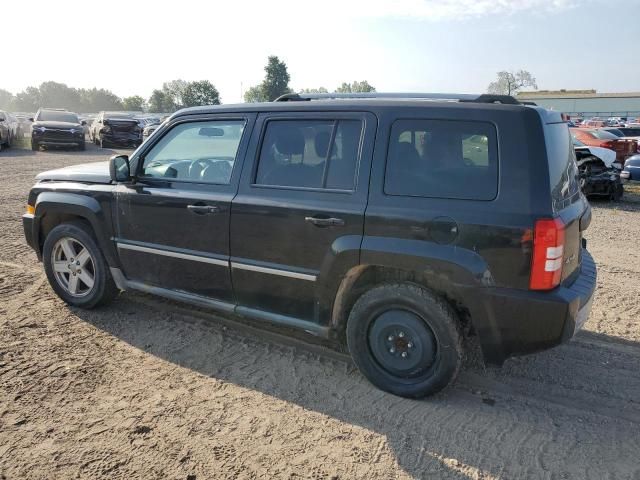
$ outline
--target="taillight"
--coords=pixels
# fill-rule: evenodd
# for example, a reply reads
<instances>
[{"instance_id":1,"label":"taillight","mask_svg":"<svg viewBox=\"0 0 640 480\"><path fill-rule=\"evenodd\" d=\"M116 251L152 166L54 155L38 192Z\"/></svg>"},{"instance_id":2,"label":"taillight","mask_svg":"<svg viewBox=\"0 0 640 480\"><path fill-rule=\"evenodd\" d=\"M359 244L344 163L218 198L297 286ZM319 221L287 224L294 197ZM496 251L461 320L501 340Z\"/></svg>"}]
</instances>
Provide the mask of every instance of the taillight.
<instances>
[{"instance_id":1,"label":"taillight","mask_svg":"<svg viewBox=\"0 0 640 480\"><path fill-rule=\"evenodd\" d=\"M564 223L558 218L554 219L545 219L537 220L534 228L533 249L532 265L530 279L530 289L535 290L548 290L556 287L561 281L563 261L565 232L564 231Z\"/></svg>"},{"instance_id":2,"label":"taillight","mask_svg":"<svg viewBox=\"0 0 640 480\"><path fill-rule=\"evenodd\" d=\"M614 142L612 141L605 141L607 142L602 142L599 146L603 148L614 149Z\"/></svg>"}]
</instances>

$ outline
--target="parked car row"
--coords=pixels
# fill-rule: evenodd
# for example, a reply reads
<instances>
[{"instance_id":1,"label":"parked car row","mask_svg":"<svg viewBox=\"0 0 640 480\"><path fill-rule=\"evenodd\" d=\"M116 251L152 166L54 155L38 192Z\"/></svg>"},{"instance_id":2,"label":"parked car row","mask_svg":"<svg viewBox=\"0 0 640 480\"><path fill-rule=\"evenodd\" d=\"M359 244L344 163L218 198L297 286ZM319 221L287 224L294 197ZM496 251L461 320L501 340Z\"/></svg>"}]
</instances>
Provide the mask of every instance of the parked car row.
<instances>
[{"instance_id":1,"label":"parked car row","mask_svg":"<svg viewBox=\"0 0 640 480\"><path fill-rule=\"evenodd\" d=\"M0 110L0 150L5 147L10 147L20 135L21 129L20 124L15 116L11 113Z\"/></svg>"}]
</instances>

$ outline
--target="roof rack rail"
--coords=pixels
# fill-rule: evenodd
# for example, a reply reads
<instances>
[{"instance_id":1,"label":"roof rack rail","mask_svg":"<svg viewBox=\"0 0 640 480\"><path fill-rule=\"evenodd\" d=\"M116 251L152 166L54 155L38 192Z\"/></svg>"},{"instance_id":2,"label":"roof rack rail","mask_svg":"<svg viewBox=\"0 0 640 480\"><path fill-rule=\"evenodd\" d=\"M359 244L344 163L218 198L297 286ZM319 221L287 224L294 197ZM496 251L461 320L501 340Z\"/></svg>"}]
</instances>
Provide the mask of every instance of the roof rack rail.
<instances>
[{"instance_id":1,"label":"roof rack rail","mask_svg":"<svg viewBox=\"0 0 640 480\"><path fill-rule=\"evenodd\" d=\"M478 94L427 93L389 93L369 92L367 93L293 93L285 94L277 98L274 102L299 101L324 100L335 99L414 99L433 100L454 101L480 103L497 103L519 105L522 103L513 97L508 95Z\"/></svg>"}]
</instances>

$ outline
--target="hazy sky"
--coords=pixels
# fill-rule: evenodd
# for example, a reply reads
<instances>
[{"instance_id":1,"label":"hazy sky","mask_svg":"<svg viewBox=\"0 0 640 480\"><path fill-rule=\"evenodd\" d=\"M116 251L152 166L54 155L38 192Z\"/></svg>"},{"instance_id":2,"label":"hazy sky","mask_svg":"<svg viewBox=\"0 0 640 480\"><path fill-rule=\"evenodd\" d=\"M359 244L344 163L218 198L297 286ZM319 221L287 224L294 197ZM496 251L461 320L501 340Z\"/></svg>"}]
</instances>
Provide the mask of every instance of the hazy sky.
<instances>
[{"instance_id":1,"label":"hazy sky","mask_svg":"<svg viewBox=\"0 0 640 480\"><path fill-rule=\"evenodd\" d=\"M483 92L499 70L524 68L534 73L540 89L573 89L594 88L601 92L640 91L640 60L637 49L640 0L353 0L291 1L286 0L240 1L156 1L120 0L73 2L57 0L2 0L4 41L16 41L16 46L3 48L0 87L14 92L50 79L73 87L106 87L121 97L137 94L147 97L165 81L180 78L187 80L209 79L219 88L223 103L240 101L242 83L244 90L262 80L267 55L277 55L288 64L292 89L326 86L330 91L342 82L366 79L380 91L463 92ZM629 28L623 27L623 19L629 19Z\"/></svg>"}]
</instances>

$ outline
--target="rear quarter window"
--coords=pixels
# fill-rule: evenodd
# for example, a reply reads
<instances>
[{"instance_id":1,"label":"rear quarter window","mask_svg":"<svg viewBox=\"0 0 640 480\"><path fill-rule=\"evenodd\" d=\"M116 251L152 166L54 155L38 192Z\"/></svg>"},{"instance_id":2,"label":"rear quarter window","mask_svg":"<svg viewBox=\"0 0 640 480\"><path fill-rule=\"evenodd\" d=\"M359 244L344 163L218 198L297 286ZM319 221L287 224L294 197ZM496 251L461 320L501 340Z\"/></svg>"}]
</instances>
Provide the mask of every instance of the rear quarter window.
<instances>
[{"instance_id":1,"label":"rear quarter window","mask_svg":"<svg viewBox=\"0 0 640 480\"><path fill-rule=\"evenodd\" d=\"M399 119L392 124L387 159L384 191L388 195L481 200L492 200L496 197L498 189L498 166L497 137L495 127L488 122L478 122L418 119Z\"/></svg>"},{"instance_id":2,"label":"rear quarter window","mask_svg":"<svg viewBox=\"0 0 640 480\"><path fill-rule=\"evenodd\" d=\"M578 171L576 161L575 152L571 136L565 123L562 123L545 125L545 138L549 169L549 175L552 200L554 211L559 211L579 199Z\"/></svg>"}]
</instances>

